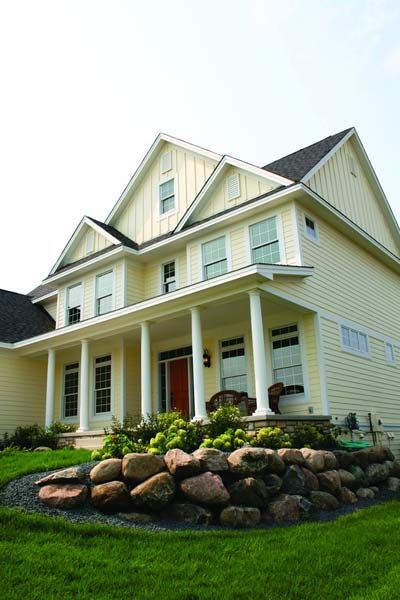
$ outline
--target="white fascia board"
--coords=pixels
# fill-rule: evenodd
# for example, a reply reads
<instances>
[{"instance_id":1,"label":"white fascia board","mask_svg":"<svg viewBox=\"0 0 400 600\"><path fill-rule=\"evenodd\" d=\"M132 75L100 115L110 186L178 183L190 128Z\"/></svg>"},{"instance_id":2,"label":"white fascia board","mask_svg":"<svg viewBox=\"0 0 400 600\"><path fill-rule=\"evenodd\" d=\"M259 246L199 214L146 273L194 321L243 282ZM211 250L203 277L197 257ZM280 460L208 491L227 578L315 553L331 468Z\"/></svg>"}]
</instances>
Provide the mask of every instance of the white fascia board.
<instances>
[{"instance_id":1,"label":"white fascia board","mask_svg":"<svg viewBox=\"0 0 400 600\"><path fill-rule=\"evenodd\" d=\"M0 349L14 349L15 345L14 343L10 343L0 342Z\"/></svg>"},{"instance_id":2,"label":"white fascia board","mask_svg":"<svg viewBox=\"0 0 400 600\"><path fill-rule=\"evenodd\" d=\"M338 150L353 136L355 132L355 128L352 128L320 161L301 179L301 182L305 183L319 170L323 167Z\"/></svg>"},{"instance_id":3,"label":"white fascia board","mask_svg":"<svg viewBox=\"0 0 400 600\"><path fill-rule=\"evenodd\" d=\"M281 186L283 185L288 186L294 183L293 181L283 177L274 174L261 168L232 157L225 155L207 180L189 208L183 216L175 229L175 232L179 232L188 221L203 200L216 184L223 171L229 167L234 167L255 175L259 177L273 181Z\"/></svg>"},{"instance_id":4,"label":"white fascia board","mask_svg":"<svg viewBox=\"0 0 400 600\"><path fill-rule=\"evenodd\" d=\"M84 216L84 219L85 223L92 228L98 233L107 239L113 244L119 244L122 242L121 241L108 232L96 223L89 217Z\"/></svg>"},{"instance_id":5,"label":"white fascia board","mask_svg":"<svg viewBox=\"0 0 400 600\"><path fill-rule=\"evenodd\" d=\"M70 277L70 275L82 270L93 266L100 262L124 252L128 251L137 254L137 251L122 246L120 242L118 242L119 244L118 248L116 248L107 253L103 254L85 262L72 267L66 271L64 271L49 277L42 281L43 286L44 285Z\"/></svg>"},{"instance_id":6,"label":"white fascia board","mask_svg":"<svg viewBox=\"0 0 400 600\"><path fill-rule=\"evenodd\" d=\"M32 300L32 304L40 303L45 301L57 295L58 291L56 288L55 290L40 297L38 297Z\"/></svg>"},{"instance_id":7,"label":"white fascia board","mask_svg":"<svg viewBox=\"0 0 400 600\"><path fill-rule=\"evenodd\" d=\"M221 160L221 155L163 133L160 133L155 140L144 157L123 191L120 197L105 221L106 224L110 224L120 210L126 199L132 192L135 186L151 162L161 146L165 143L170 143L216 161Z\"/></svg>"},{"instance_id":8,"label":"white fascia board","mask_svg":"<svg viewBox=\"0 0 400 600\"><path fill-rule=\"evenodd\" d=\"M312 268L283 267L280 265L250 265L248 266L215 278L202 281L183 288L178 289L171 293L165 294L119 309L113 311L104 315L96 317L65 327L18 342L12 345L13 348L22 348L43 341L61 337L66 334L86 329L91 326L96 325L127 315L132 315L146 309L164 305L174 300L183 298L202 291L216 288L226 283L233 282L253 275L261 277L264 280L273 280L275 274L289 274L301 277L312 275Z\"/></svg>"}]
</instances>

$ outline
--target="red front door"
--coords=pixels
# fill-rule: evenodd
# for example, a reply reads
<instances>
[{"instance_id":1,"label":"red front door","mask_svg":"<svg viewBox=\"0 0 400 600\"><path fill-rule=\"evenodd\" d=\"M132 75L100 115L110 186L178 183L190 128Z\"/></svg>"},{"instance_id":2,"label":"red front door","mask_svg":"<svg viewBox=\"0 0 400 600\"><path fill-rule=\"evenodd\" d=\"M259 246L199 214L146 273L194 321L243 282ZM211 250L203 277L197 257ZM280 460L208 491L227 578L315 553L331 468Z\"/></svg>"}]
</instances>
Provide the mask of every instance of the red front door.
<instances>
[{"instance_id":1,"label":"red front door","mask_svg":"<svg viewBox=\"0 0 400 600\"><path fill-rule=\"evenodd\" d=\"M169 362L170 391L171 407L174 410L178 410L187 415L189 415L189 396L188 373L188 362L186 357L181 359Z\"/></svg>"}]
</instances>

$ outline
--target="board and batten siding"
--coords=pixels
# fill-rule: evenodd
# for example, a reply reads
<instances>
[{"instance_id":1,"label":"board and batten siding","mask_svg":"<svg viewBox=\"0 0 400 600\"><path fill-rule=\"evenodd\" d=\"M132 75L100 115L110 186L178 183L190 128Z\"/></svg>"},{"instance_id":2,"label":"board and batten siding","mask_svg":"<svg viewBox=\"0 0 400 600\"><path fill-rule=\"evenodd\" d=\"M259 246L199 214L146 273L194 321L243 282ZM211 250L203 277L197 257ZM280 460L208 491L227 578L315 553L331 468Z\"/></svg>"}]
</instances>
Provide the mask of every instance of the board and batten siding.
<instances>
[{"instance_id":1,"label":"board and batten siding","mask_svg":"<svg viewBox=\"0 0 400 600\"><path fill-rule=\"evenodd\" d=\"M44 427L45 413L46 380L47 360L19 358L14 350L0 349L0 435L13 433L17 426L28 426L36 423Z\"/></svg>"},{"instance_id":2,"label":"board and batten siding","mask_svg":"<svg viewBox=\"0 0 400 600\"><path fill-rule=\"evenodd\" d=\"M399 249L390 231L379 202L357 156L353 143L349 140L335 152L335 154L306 182L309 186L353 221L392 252L399 255ZM354 162L356 174L351 174L349 156Z\"/></svg>"},{"instance_id":3,"label":"board and batten siding","mask_svg":"<svg viewBox=\"0 0 400 600\"><path fill-rule=\"evenodd\" d=\"M174 229L215 167L216 161L166 142L161 149L133 194L124 211L113 220L112 225L139 244L164 234ZM159 204L159 184L173 177L175 178L175 190L176 210L164 215L160 215ZM172 160L172 169L162 174L161 165L162 155L167 152L171 152Z\"/></svg>"},{"instance_id":4,"label":"board and batten siding","mask_svg":"<svg viewBox=\"0 0 400 600\"><path fill-rule=\"evenodd\" d=\"M82 230L78 239L75 243L74 248L69 251L64 259L63 263L65 264L74 262L83 258L90 255L112 246L109 240L96 231L92 229L88 226L85 226ZM87 252L86 239L86 235L89 231L93 231L93 250L89 253Z\"/></svg>"}]
</instances>

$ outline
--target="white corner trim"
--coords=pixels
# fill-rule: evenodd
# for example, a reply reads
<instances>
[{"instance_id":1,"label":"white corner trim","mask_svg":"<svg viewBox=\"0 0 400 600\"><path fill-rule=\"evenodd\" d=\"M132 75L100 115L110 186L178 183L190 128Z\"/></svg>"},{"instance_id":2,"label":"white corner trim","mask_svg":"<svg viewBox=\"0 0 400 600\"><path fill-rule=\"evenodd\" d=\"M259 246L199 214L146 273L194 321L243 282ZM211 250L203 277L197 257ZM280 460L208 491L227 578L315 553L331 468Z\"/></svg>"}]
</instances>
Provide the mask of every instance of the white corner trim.
<instances>
[{"instance_id":1,"label":"white corner trim","mask_svg":"<svg viewBox=\"0 0 400 600\"><path fill-rule=\"evenodd\" d=\"M321 322L320 314L318 311L314 316L314 322L316 346L319 377L322 409L323 414L329 414L329 400L327 382L325 358Z\"/></svg>"}]
</instances>

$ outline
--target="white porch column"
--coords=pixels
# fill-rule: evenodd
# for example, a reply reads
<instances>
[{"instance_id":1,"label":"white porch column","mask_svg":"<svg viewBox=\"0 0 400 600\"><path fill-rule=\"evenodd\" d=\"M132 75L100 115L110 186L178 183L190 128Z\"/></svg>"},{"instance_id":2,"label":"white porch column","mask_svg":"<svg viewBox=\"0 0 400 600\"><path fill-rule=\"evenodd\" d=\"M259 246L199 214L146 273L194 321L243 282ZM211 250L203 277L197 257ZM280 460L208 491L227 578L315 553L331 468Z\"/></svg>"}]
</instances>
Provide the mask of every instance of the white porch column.
<instances>
[{"instance_id":1,"label":"white porch column","mask_svg":"<svg viewBox=\"0 0 400 600\"><path fill-rule=\"evenodd\" d=\"M249 292L250 300L250 308L253 354L257 407L254 415L262 415L273 414L269 407L268 394L268 383L266 361L262 312L260 292L256 290Z\"/></svg>"},{"instance_id":2,"label":"white porch column","mask_svg":"<svg viewBox=\"0 0 400 600\"><path fill-rule=\"evenodd\" d=\"M88 340L82 340L81 343L80 377L80 422L78 431L89 431L89 379L90 363L89 344Z\"/></svg>"},{"instance_id":3,"label":"white porch column","mask_svg":"<svg viewBox=\"0 0 400 600\"><path fill-rule=\"evenodd\" d=\"M141 410L142 416L152 413L151 379L151 347L150 326L150 322L143 322L141 325Z\"/></svg>"},{"instance_id":4,"label":"white porch column","mask_svg":"<svg viewBox=\"0 0 400 600\"><path fill-rule=\"evenodd\" d=\"M192 337L193 371L194 401L194 408L195 412L193 420L207 420L207 415L205 401L204 378L203 351L203 347L200 310L198 307L193 307L191 311Z\"/></svg>"},{"instance_id":5,"label":"white porch column","mask_svg":"<svg viewBox=\"0 0 400 600\"><path fill-rule=\"evenodd\" d=\"M126 360L125 351L125 342L122 336L120 343L120 420L122 423L126 415L126 387L125 366L125 358Z\"/></svg>"},{"instance_id":6,"label":"white porch column","mask_svg":"<svg viewBox=\"0 0 400 600\"><path fill-rule=\"evenodd\" d=\"M56 369L56 359L55 350L52 348L48 350L47 380L46 391L46 397L45 420L45 426L48 427L52 424L53 420L54 412L55 381Z\"/></svg>"}]
</instances>

